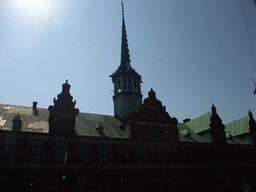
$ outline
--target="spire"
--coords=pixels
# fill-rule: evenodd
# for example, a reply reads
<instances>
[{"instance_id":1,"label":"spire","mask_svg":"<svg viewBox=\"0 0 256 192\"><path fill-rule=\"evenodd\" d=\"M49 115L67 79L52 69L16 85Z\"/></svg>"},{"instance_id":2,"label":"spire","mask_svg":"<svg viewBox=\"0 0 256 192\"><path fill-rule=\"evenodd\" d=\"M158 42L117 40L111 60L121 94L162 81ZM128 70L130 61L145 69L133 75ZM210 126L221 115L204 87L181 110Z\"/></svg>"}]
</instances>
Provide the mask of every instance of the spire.
<instances>
[{"instance_id":1,"label":"spire","mask_svg":"<svg viewBox=\"0 0 256 192\"><path fill-rule=\"evenodd\" d=\"M122 15L124 19L124 10L123 1L121 2L122 6Z\"/></svg>"},{"instance_id":2,"label":"spire","mask_svg":"<svg viewBox=\"0 0 256 192\"><path fill-rule=\"evenodd\" d=\"M130 63L130 56L128 46L128 42L127 38L125 22L124 17L124 10L123 1L122 3L122 36L121 53L121 66L127 68L127 69L131 68Z\"/></svg>"},{"instance_id":3,"label":"spire","mask_svg":"<svg viewBox=\"0 0 256 192\"><path fill-rule=\"evenodd\" d=\"M138 75L132 67L131 68L130 61L131 63L130 57L128 45L128 41L127 38L125 22L124 17L124 10L123 1L122 4L122 31L121 48L121 59L120 66L118 68L110 77L112 77L118 74L123 73L136 73Z\"/></svg>"}]
</instances>

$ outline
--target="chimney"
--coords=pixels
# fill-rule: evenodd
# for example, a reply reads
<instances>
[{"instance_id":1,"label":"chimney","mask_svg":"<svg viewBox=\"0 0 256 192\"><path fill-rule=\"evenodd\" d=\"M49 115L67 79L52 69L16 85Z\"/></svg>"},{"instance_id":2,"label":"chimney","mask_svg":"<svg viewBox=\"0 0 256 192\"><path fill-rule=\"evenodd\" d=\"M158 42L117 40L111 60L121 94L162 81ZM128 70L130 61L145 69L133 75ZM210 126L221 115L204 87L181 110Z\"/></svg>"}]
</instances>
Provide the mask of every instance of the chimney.
<instances>
[{"instance_id":1,"label":"chimney","mask_svg":"<svg viewBox=\"0 0 256 192\"><path fill-rule=\"evenodd\" d=\"M34 101L33 104L33 112L34 116L39 116L39 113L37 107L37 102Z\"/></svg>"}]
</instances>

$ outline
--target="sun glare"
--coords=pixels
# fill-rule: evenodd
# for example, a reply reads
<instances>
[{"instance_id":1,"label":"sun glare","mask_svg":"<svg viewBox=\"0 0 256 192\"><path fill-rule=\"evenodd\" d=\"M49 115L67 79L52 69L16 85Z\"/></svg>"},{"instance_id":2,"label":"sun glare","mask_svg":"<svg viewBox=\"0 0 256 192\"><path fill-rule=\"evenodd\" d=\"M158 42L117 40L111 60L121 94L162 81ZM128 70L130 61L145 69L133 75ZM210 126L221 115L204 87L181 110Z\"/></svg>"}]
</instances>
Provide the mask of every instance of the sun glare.
<instances>
[{"instance_id":1,"label":"sun glare","mask_svg":"<svg viewBox=\"0 0 256 192\"><path fill-rule=\"evenodd\" d=\"M47 18L47 19L51 18L53 13L56 14L59 9L60 5L57 8L56 3L56 1L52 0L8 0L8 3L10 7L10 10L16 15L22 18L25 18L30 20L34 20L41 21ZM54 11L54 12L51 11L55 10Z\"/></svg>"},{"instance_id":2,"label":"sun glare","mask_svg":"<svg viewBox=\"0 0 256 192\"><path fill-rule=\"evenodd\" d=\"M38 9L44 6L45 4L44 0L18 0L15 2L21 6L28 9Z\"/></svg>"}]
</instances>

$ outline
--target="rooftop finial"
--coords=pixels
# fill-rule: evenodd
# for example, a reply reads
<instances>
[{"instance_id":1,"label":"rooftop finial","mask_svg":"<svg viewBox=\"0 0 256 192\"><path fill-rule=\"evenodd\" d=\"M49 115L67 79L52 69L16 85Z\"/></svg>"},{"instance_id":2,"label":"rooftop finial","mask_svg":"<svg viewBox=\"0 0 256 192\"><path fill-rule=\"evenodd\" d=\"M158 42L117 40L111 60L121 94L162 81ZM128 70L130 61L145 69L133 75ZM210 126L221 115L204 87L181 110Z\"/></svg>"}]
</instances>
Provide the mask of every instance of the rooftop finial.
<instances>
[{"instance_id":1,"label":"rooftop finial","mask_svg":"<svg viewBox=\"0 0 256 192\"><path fill-rule=\"evenodd\" d=\"M122 6L122 14L124 17L124 10L123 1L121 2Z\"/></svg>"}]
</instances>

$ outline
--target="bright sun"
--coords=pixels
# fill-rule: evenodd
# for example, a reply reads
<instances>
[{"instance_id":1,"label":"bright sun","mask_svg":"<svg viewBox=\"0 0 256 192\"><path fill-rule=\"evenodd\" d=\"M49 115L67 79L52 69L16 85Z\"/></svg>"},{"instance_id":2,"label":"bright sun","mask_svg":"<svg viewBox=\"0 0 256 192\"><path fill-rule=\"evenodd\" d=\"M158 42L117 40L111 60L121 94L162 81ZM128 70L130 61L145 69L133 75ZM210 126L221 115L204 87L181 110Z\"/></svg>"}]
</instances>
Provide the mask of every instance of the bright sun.
<instances>
[{"instance_id":1,"label":"bright sun","mask_svg":"<svg viewBox=\"0 0 256 192\"><path fill-rule=\"evenodd\" d=\"M29 9L37 9L43 7L45 3L44 0L19 0L15 2L18 2L16 3L23 7Z\"/></svg>"},{"instance_id":2,"label":"bright sun","mask_svg":"<svg viewBox=\"0 0 256 192\"><path fill-rule=\"evenodd\" d=\"M47 18L48 19L52 18L52 14L58 12L60 5L56 6L56 0L9 0L7 1L11 9L15 15L17 15L22 18L26 18L32 20L36 20L41 21ZM54 13L53 11L54 9Z\"/></svg>"}]
</instances>

